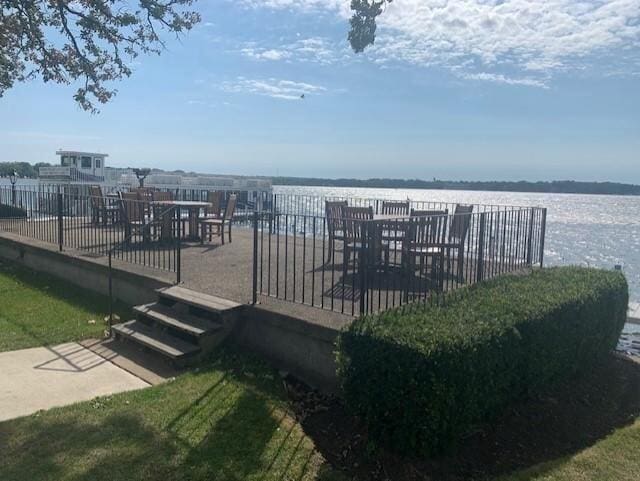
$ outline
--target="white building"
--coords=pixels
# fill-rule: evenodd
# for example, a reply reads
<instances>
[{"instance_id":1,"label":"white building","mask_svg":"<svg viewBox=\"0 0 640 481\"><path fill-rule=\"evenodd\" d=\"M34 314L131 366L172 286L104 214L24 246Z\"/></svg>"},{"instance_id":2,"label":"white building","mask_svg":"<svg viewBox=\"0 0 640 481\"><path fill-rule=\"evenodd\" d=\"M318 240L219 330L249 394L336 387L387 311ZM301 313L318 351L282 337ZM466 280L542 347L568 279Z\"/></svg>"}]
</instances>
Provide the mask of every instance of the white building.
<instances>
[{"instance_id":1,"label":"white building","mask_svg":"<svg viewBox=\"0 0 640 481\"><path fill-rule=\"evenodd\" d=\"M86 182L104 182L105 160L108 154L104 154L88 152L59 150L55 153L60 157L60 165L53 167L41 167L39 170L39 177L43 180L64 180Z\"/></svg>"}]
</instances>

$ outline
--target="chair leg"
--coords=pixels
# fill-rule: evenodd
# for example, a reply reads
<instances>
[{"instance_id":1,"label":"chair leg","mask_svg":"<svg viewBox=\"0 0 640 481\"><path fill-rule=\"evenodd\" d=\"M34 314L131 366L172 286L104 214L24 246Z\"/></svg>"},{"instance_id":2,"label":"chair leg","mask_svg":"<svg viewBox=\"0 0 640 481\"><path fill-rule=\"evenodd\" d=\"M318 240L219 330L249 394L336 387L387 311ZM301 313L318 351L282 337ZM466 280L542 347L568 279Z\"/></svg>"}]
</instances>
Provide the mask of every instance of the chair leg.
<instances>
[{"instance_id":1,"label":"chair leg","mask_svg":"<svg viewBox=\"0 0 640 481\"><path fill-rule=\"evenodd\" d=\"M222 245L226 244L225 243L224 238L224 223L222 223L218 228L221 235L222 241Z\"/></svg>"},{"instance_id":2,"label":"chair leg","mask_svg":"<svg viewBox=\"0 0 640 481\"><path fill-rule=\"evenodd\" d=\"M231 220L228 225L228 231L229 239L229 243L232 243L232 227Z\"/></svg>"},{"instance_id":3,"label":"chair leg","mask_svg":"<svg viewBox=\"0 0 640 481\"><path fill-rule=\"evenodd\" d=\"M346 277L350 258L350 250L346 244L343 248L343 261L342 259L343 267L343 276Z\"/></svg>"},{"instance_id":4,"label":"chair leg","mask_svg":"<svg viewBox=\"0 0 640 481\"><path fill-rule=\"evenodd\" d=\"M460 283L464 283L464 254L462 249L459 249L456 257L458 282Z\"/></svg>"}]
</instances>

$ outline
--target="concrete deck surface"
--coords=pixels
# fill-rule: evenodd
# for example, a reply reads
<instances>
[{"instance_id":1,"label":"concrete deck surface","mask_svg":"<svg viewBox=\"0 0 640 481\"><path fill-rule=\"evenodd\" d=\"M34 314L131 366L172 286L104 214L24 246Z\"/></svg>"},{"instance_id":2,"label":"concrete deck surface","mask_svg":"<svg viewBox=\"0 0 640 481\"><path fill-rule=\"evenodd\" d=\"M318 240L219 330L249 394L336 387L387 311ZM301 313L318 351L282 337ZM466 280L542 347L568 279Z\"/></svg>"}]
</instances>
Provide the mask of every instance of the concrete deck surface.
<instances>
[{"instance_id":1,"label":"concrete deck surface","mask_svg":"<svg viewBox=\"0 0 640 481\"><path fill-rule=\"evenodd\" d=\"M62 345L34 348L0 353L0 421L27 415L43 410L87 400L97 397L147 387L148 383L122 369L95 353L77 343L67 343Z\"/></svg>"}]
</instances>

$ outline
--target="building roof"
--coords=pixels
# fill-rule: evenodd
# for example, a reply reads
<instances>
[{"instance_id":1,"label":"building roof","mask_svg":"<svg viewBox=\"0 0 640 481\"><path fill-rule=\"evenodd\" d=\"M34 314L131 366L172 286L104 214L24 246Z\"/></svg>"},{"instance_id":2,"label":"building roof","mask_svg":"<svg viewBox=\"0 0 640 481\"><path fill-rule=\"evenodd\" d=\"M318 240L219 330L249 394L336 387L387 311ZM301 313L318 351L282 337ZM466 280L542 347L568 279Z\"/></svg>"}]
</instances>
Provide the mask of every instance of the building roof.
<instances>
[{"instance_id":1,"label":"building roof","mask_svg":"<svg viewBox=\"0 0 640 481\"><path fill-rule=\"evenodd\" d=\"M76 155L76 156L80 155L99 157L108 157L108 154L97 153L78 151L62 150L58 150L57 152L56 150L56 155Z\"/></svg>"}]
</instances>

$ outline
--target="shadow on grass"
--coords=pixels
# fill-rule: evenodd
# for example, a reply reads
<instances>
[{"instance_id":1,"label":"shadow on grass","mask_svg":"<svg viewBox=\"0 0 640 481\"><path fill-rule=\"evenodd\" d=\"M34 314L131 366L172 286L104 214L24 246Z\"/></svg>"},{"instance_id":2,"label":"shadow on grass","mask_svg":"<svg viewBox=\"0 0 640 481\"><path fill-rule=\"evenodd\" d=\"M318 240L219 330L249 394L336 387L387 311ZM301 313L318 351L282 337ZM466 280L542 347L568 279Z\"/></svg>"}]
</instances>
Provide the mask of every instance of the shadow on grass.
<instances>
[{"instance_id":1,"label":"shadow on grass","mask_svg":"<svg viewBox=\"0 0 640 481\"><path fill-rule=\"evenodd\" d=\"M42 272L37 272L9 261L2 260L0 263L0 276L5 276L14 282L21 284L27 287L41 291L49 297L62 301L72 306L92 312L99 312L108 313L108 298L92 291L74 285L55 277ZM114 302L114 312L120 316L127 314L131 314L129 308L121 302Z\"/></svg>"},{"instance_id":2,"label":"shadow on grass","mask_svg":"<svg viewBox=\"0 0 640 481\"><path fill-rule=\"evenodd\" d=\"M570 457L604 439L617 429L631 425L640 414L640 364L611 355L603 363L577 379L560 384L533 398L519 403L508 409L494 423L481 426L461 444L456 452L443 457L425 460L403 458L382 449L372 454L365 430L337 401L332 402L328 411L321 411L306 418L302 426L328 462L361 480L378 479L409 480L437 479L442 480L470 480L491 479L496 476L509 475L528 468L537 467L533 470L537 475L555 470L566 463ZM517 479L530 479L522 476Z\"/></svg>"},{"instance_id":3,"label":"shadow on grass","mask_svg":"<svg viewBox=\"0 0 640 481\"><path fill-rule=\"evenodd\" d=\"M51 419L28 418L18 423L0 423L0 448L4 454L0 469L0 476L4 481L37 480L89 480L146 479L152 469L161 480L167 463L176 454L176 448L160 433L148 427L138 415L113 413L96 423L87 424L86 419L55 418ZM148 463L154 459L160 461L151 468Z\"/></svg>"},{"instance_id":4,"label":"shadow on grass","mask_svg":"<svg viewBox=\"0 0 640 481\"><path fill-rule=\"evenodd\" d=\"M175 480L203 481L214 480L335 480L343 478L327 466L301 428L287 413L282 402L282 389L271 371L232 353L210 367L178 377L175 381L149 389L96 400L0 424L0 480L9 481L70 480L74 481Z\"/></svg>"}]
</instances>

